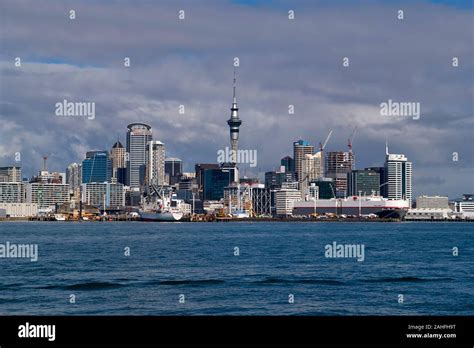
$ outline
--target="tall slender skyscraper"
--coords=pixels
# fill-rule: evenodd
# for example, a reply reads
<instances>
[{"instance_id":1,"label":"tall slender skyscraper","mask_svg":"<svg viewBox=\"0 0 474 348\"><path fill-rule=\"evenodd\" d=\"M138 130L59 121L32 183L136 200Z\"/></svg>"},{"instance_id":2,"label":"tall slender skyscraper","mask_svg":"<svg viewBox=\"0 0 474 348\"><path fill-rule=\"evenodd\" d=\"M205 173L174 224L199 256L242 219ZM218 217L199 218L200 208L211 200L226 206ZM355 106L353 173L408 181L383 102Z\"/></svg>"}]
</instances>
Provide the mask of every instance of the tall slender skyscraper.
<instances>
[{"instance_id":1,"label":"tall slender skyscraper","mask_svg":"<svg viewBox=\"0 0 474 348\"><path fill-rule=\"evenodd\" d=\"M314 152L314 147L310 145L308 141L300 140L293 143L294 159L294 163L296 180L300 182L304 179L303 174L303 163L306 154L312 155Z\"/></svg>"},{"instance_id":2,"label":"tall slender skyscraper","mask_svg":"<svg viewBox=\"0 0 474 348\"><path fill-rule=\"evenodd\" d=\"M236 73L234 67L233 93L233 101L231 109L231 117L227 122L229 126L230 131L231 149L232 150L231 163L235 164L237 159L236 157L237 155L239 135L239 128L242 122L238 115L238 109L236 95Z\"/></svg>"},{"instance_id":3,"label":"tall slender skyscraper","mask_svg":"<svg viewBox=\"0 0 474 348\"><path fill-rule=\"evenodd\" d=\"M148 161L147 156L147 145L152 139L152 131L151 126L143 123L132 123L127 126L128 129L126 139L126 147L128 155L127 162L127 169L128 173L127 178L128 183L131 188L140 188L144 182L146 166Z\"/></svg>"},{"instance_id":4,"label":"tall slender skyscraper","mask_svg":"<svg viewBox=\"0 0 474 348\"><path fill-rule=\"evenodd\" d=\"M389 154L388 150L388 146L386 146L386 155L385 170L387 190L387 196L389 199L400 200L409 200L411 205L412 195L412 163L408 161L407 157L402 154Z\"/></svg>"},{"instance_id":5,"label":"tall slender skyscraper","mask_svg":"<svg viewBox=\"0 0 474 348\"><path fill-rule=\"evenodd\" d=\"M147 154L148 158L147 169L148 167L147 174L148 184L160 186L165 184L165 145L160 141L151 141L148 143Z\"/></svg>"}]
</instances>

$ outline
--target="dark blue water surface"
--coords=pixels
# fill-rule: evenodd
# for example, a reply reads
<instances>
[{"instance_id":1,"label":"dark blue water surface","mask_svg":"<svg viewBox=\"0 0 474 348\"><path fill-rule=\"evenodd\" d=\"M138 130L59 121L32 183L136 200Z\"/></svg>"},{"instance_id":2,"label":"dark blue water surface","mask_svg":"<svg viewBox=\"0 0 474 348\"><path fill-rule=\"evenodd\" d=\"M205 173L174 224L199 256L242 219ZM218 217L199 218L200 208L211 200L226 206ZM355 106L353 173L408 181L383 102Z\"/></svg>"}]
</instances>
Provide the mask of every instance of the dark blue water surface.
<instances>
[{"instance_id":1,"label":"dark blue water surface","mask_svg":"<svg viewBox=\"0 0 474 348\"><path fill-rule=\"evenodd\" d=\"M474 315L474 223L277 223L273 222L233 223L49 222L1 222L0 227L0 243L37 243L40 257L36 263L26 259L0 258L0 315L418 315ZM347 244L365 244L365 260L361 263L352 258L325 258L325 245L334 242ZM452 247L459 247L459 256L453 256ZM70 294L75 294L76 304L70 304ZM288 303L289 293L294 295L294 303ZM234 256L234 247L239 247L240 256ZM130 256L123 255L126 247L130 248ZM179 303L180 294L184 295L185 303ZM404 303L398 303L399 295L403 295Z\"/></svg>"}]
</instances>

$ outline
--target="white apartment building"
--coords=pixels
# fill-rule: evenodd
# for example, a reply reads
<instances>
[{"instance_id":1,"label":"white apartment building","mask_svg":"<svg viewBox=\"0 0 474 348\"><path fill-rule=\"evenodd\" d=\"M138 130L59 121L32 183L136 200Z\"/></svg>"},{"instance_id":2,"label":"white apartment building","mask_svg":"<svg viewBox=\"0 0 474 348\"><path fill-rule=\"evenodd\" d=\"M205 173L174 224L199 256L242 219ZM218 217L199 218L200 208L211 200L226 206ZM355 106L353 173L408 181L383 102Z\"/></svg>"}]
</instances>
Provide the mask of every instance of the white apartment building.
<instances>
[{"instance_id":1,"label":"white apartment building","mask_svg":"<svg viewBox=\"0 0 474 348\"><path fill-rule=\"evenodd\" d=\"M292 215L295 202L301 200L301 192L296 189L290 189L280 189L275 192L275 198L276 214L280 216L287 216Z\"/></svg>"}]
</instances>

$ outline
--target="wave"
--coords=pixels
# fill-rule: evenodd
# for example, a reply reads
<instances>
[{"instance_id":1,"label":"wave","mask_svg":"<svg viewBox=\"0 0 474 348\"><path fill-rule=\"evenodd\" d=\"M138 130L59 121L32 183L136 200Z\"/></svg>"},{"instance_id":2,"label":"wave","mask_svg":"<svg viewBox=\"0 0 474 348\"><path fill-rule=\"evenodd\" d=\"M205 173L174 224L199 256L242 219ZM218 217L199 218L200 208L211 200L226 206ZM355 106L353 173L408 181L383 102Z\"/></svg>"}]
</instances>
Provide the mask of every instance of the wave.
<instances>
[{"instance_id":1,"label":"wave","mask_svg":"<svg viewBox=\"0 0 474 348\"><path fill-rule=\"evenodd\" d=\"M44 287L40 288L43 289L48 289L69 290L99 290L119 288L125 286L125 285L119 283L105 282L86 282L84 283L80 283L69 285L51 285Z\"/></svg>"},{"instance_id":2,"label":"wave","mask_svg":"<svg viewBox=\"0 0 474 348\"><path fill-rule=\"evenodd\" d=\"M268 278L263 280L252 282L255 284L310 284L331 285L344 285L345 283L341 281L328 279L292 279L272 278Z\"/></svg>"},{"instance_id":3,"label":"wave","mask_svg":"<svg viewBox=\"0 0 474 348\"><path fill-rule=\"evenodd\" d=\"M162 285L192 285L190 286L197 285L214 285L221 284L225 283L225 281L216 279L205 279L201 280L173 280L155 281L149 282L149 284Z\"/></svg>"},{"instance_id":4,"label":"wave","mask_svg":"<svg viewBox=\"0 0 474 348\"><path fill-rule=\"evenodd\" d=\"M29 284L21 283L12 283L10 284L0 284L0 290L4 290L12 288L20 288Z\"/></svg>"},{"instance_id":5,"label":"wave","mask_svg":"<svg viewBox=\"0 0 474 348\"><path fill-rule=\"evenodd\" d=\"M372 279L367 279L361 280L362 282L377 283L383 283L404 282L428 282L447 281L451 281L455 279L447 277L443 278L425 278L406 276L404 277L388 277Z\"/></svg>"}]
</instances>

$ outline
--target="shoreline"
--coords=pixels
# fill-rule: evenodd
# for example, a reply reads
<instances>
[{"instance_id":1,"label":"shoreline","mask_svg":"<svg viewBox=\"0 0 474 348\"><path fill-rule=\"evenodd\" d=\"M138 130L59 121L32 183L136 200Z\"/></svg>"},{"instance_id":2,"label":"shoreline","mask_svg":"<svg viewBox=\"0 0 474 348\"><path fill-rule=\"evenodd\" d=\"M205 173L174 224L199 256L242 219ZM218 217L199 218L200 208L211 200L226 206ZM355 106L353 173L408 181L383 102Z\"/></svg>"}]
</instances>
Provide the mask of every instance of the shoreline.
<instances>
[{"instance_id":1,"label":"shoreline","mask_svg":"<svg viewBox=\"0 0 474 348\"><path fill-rule=\"evenodd\" d=\"M243 218L239 219L219 218L212 220L195 220L185 219L181 221L145 221L138 219L89 220L70 220L58 221L53 218L42 219L36 218L0 218L0 222L13 222L17 221L22 222L67 222L96 223L131 222L140 222L144 223L163 222L169 223L174 222L179 223L183 222L200 223L208 223L259 222L271 222L275 223L284 222L314 222L349 223L357 223L361 222L378 223L421 222L444 223L451 223L474 222L474 219L443 219L433 220L429 219L407 220L391 218L386 219L380 218L361 219L357 218L328 218L324 219L304 218Z\"/></svg>"}]
</instances>

